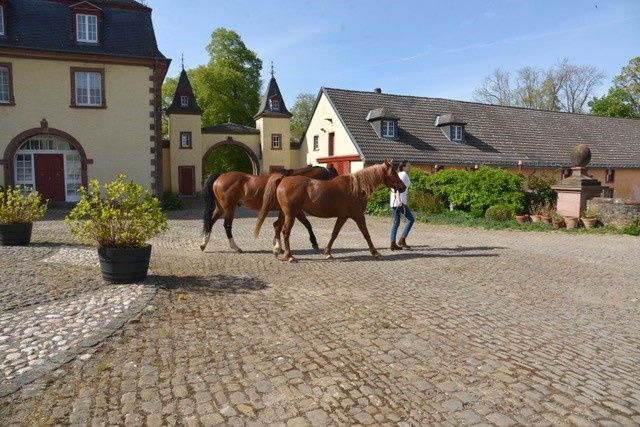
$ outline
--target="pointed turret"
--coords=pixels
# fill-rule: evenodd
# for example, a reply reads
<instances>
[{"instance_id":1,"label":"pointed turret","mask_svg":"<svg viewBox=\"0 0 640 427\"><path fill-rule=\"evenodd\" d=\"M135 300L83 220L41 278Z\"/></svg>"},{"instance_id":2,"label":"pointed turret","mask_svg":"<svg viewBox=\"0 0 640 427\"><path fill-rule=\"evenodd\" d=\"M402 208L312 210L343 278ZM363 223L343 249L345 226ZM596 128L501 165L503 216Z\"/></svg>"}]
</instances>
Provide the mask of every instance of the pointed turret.
<instances>
[{"instance_id":1,"label":"pointed turret","mask_svg":"<svg viewBox=\"0 0 640 427\"><path fill-rule=\"evenodd\" d=\"M194 114L198 115L202 114L202 110L198 105L190 82L184 67L181 72L174 96L172 103L166 110L166 115L175 114Z\"/></svg>"},{"instance_id":2,"label":"pointed turret","mask_svg":"<svg viewBox=\"0 0 640 427\"><path fill-rule=\"evenodd\" d=\"M271 77L266 91L261 98L258 112L254 117L256 120L262 117L273 117L290 118L293 116L287 109L284 100L272 71Z\"/></svg>"}]
</instances>

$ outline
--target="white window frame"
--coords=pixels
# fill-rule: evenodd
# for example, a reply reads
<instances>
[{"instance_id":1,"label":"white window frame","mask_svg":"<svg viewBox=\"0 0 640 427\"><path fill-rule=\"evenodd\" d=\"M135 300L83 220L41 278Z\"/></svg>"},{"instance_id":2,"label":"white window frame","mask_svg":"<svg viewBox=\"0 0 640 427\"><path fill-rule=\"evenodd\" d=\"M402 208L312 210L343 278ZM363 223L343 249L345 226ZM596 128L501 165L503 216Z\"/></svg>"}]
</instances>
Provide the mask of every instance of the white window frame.
<instances>
[{"instance_id":1,"label":"white window frame","mask_svg":"<svg viewBox=\"0 0 640 427\"><path fill-rule=\"evenodd\" d=\"M97 15L85 14L81 14L77 13L76 16L76 39L78 42L89 43L98 43L98 19Z\"/></svg>"},{"instance_id":2,"label":"white window frame","mask_svg":"<svg viewBox=\"0 0 640 427\"><path fill-rule=\"evenodd\" d=\"M452 140L458 142L462 141L463 139L463 130L461 125L452 125Z\"/></svg>"},{"instance_id":3,"label":"white window frame","mask_svg":"<svg viewBox=\"0 0 640 427\"><path fill-rule=\"evenodd\" d=\"M76 191L69 193L69 185L73 185L78 189L82 184L82 167L80 153L70 147L74 147L63 139L57 139L68 144L71 149L62 149L59 147L52 149L44 148L46 149L33 148L21 149L17 150L13 160L14 164L14 181L16 185L28 186L32 189L37 190L35 179L35 154L59 154L63 155L63 166L65 193L65 201L70 202L80 201L80 193ZM18 156L29 156L31 167L31 175L30 179L18 180ZM71 168L71 162L76 161L76 157L79 163L79 173L77 177L69 175L74 172ZM53 139L34 136L36 137L29 138L26 142L30 140Z\"/></svg>"},{"instance_id":4,"label":"white window frame","mask_svg":"<svg viewBox=\"0 0 640 427\"><path fill-rule=\"evenodd\" d=\"M313 140L313 151L319 151L319 135L314 135Z\"/></svg>"},{"instance_id":5,"label":"white window frame","mask_svg":"<svg viewBox=\"0 0 640 427\"><path fill-rule=\"evenodd\" d=\"M280 101L277 99L271 99L270 102L270 108L271 110L280 111Z\"/></svg>"},{"instance_id":6,"label":"white window frame","mask_svg":"<svg viewBox=\"0 0 640 427\"><path fill-rule=\"evenodd\" d=\"M189 105L189 101L188 96L182 95L181 95L180 99L180 103L181 107L188 107Z\"/></svg>"},{"instance_id":7,"label":"white window frame","mask_svg":"<svg viewBox=\"0 0 640 427\"><path fill-rule=\"evenodd\" d=\"M185 149L192 148L192 136L191 132L180 132L180 148L181 148ZM185 145L185 143L185 138L189 144Z\"/></svg>"},{"instance_id":8,"label":"white window frame","mask_svg":"<svg viewBox=\"0 0 640 427\"><path fill-rule=\"evenodd\" d=\"M11 103L11 93L10 70L8 67L4 66L0 66L0 71L5 71L6 73L6 79L5 84L0 83L1 84L0 89L0 93L1 95L3 93L2 87L6 85L6 98L4 98L0 96L0 103L7 104Z\"/></svg>"},{"instance_id":9,"label":"white window frame","mask_svg":"<svg viewBox=\"0 0 640 427\"><path fill-rule=\"evenodd\" d=\"M281 139L281 135L279 134L272 134L272 139L271 148L274 149L282 149Z\"/></svg>"},{"instance_id":10,"label":"white window frame","mask_svg":"<svg viewBox=\"0 0 640 427\"><path fill-rule=\"evenodd\" d=\"M4 16L4 6L2 5L0 5L0 35L5 35Z\"/></svg>"},{"instance_id":11,"label":"white window frame","mask_svg":"<svg viewBox=\"0 0 640 427\"><path fill-rule=\"evenodd\" d=\"M75 87L75 104L78 106L102 107L103 103L102 75L100 72L84 71L74 71ZM92 98L96 98L94 93L92 97L92 91L98 91L98 102L92 102ZM92 76L97 76L98 87L91 87L96 82L92 80ZM86 96L86 102L81 102L83 96ZM86 95L81 94L81 90L86 90ZM85 88L80 84L86 84Z\"/></svg>"},{"instance_id":12,"label":"white window frame","mask_svg":"<svg viewBox=\"0 0 640 427\"><path fill-rule=\"evenodd\" d=\"M391 138L395 137L395 122L391 120L383 120L381 126L382 124L382 136L386 138Z\"/></svg>"}]
</instances>

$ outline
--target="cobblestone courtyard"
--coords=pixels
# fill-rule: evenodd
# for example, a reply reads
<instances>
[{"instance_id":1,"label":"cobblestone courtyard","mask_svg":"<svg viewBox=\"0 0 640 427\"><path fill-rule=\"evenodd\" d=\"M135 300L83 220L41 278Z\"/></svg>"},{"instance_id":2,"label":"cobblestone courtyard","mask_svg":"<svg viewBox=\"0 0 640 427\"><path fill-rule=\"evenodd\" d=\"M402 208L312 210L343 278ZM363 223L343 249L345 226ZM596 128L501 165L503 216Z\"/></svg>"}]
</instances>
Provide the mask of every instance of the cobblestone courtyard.
<instances>
[{"instance_id":1,"label":"cobblestone courtyard","mask_svg":"<svg viewBox=\"0 0 640 427\"><path fill-rule=\"evenodd\" d=\"M300 263L291 264L272 258L269 225L258 240L252 239L253 217L235 220L236 241L245 254L230 253L221 224L217 223L206 253L198 249L201 223L196 209L173 214L168 231L153 240L152 275L143 285L108 286L101 281L93 249L75 244L63 225L61 211L53 211L47 221L36 223L32 247L0 249L0 425L104 425L323 424L496 425L640 425L640 240L627 236L511 232L416 224L409 240L415 250L398 252L382 251L383 260L373 261L354 222L348 222L336 242L333 262L311 251L304 229L296 223L292 244ZM375 245L386 248L389 218L367 219ZM321 246L328 240L334 221L312 219Z\"/></svg>"}]
</instances>

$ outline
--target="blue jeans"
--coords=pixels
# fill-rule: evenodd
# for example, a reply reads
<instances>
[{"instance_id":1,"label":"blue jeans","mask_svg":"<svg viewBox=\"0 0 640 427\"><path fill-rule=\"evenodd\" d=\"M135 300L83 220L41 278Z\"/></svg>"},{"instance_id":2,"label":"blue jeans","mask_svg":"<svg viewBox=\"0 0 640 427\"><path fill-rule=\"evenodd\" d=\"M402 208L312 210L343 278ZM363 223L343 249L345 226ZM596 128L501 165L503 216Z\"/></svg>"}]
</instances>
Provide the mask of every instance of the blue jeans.
<instances>
[{"instance_id":1,"label":"blue jeans","mask_svg":"<svg viewBox=\"0 0 640 427\"><path fill-rule=\"evenodd\" d=\"M412 213L407 205L403 205L400 207L392 207L391 210L392 222L392 226L390 236L390 240L393 244L396 240L397 232L400 224L401 214L405 214L404 215L406 219L406 223L401 236L402 238L406 239L411 229L414 222L414 217Z\"/></svg>"}]
</instances>

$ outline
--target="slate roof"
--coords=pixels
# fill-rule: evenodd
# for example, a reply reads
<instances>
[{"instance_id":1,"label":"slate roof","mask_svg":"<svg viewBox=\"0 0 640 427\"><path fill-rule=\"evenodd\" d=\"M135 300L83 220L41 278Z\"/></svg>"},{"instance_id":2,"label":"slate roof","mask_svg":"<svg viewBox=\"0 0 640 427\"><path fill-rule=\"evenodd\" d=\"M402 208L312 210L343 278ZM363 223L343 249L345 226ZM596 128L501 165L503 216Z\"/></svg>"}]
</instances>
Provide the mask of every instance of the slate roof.
<instances>
[{"instance_id":1,"label":"slate roof","mask_svg":"<svg viewBox=\"0 0 640 427\"><path fill-rule=\"evenodd\" d=\"M505 166L516 165L521 159L524 166L543 167L569 167L571 163L570 154L573 147L581 143L587 144L592 152L591 167L640 168L640 120L604 117L500 106L444 99L385 94L329 88L322 88L320 93L325 93L339 115L348 132L354 140L361 155L367 163L379 162L388 157L398 160L407 159L415 163L432 164L488 165ZM372 125L366 119L368 112L374 109L388 107L400 117L398 124L398 138L391 140L378 137ZM450 141L441 128L434 126L435 116L451 113L458 120L466 122L464 143Z\"/></svg>"},{"instance_id":2,"label":"slate roof","mask_svg":"<svg viewBox=\"0 0 640 427\"><path fill-rule=\"evenodd\" d=\"M34 49L68 53L79 53L129 57L166 59L158 49L151 18L151 9L132 0L97 0L89 2L102 9L102 19L99 31L99 44L76 43L72 23L71 5L78 2L46 0L9 0L6 10L6 36L0 36L0 48Z\"/></svg>"},{"instance_id":3,"label":"slate roof","mask_svg":"<svg viewBox=\"0 0 640 427\"><path fill-rule=\"evenodd\" d=\"M212 133L227 134L260 134L260 130L252 127L245 126L240 124L232 123L224 123L213 126L202 127L202 133L206 133L210 134Z\"/></svg>"},{"instance_id":4,"label":"slate roof","mask_svg":"<svg viewBox=\"0 0 640 427\"><path fill-rule=\"evenodd\" d=\"M175 113L182 114L202 114L202 110L198 105L188 76L184 68L183 68L180 74L178 83L176 86L176 90L171 105L165 110L166 114L171 114ZM181 96L188 96L188 106L182 106L181 101Z\"/></svg>"},{"instance_id":5,"label":"slate roof","mask_svg":"<svg viewBox=\"0 0 640 427\"><path fill-rule=\"evenodd\" d=\"M276 77L271 76L267 89L261 98L258 113L253 117L256 119L263 116L274 117L280 117L289 118L293 116L287 109L283 98L275 78ZM278 99L280 104L278 110L273 110L268 101L274 97Z\"/></svg>"}]
</instances>

